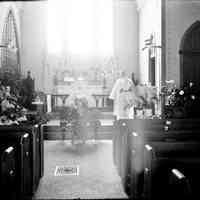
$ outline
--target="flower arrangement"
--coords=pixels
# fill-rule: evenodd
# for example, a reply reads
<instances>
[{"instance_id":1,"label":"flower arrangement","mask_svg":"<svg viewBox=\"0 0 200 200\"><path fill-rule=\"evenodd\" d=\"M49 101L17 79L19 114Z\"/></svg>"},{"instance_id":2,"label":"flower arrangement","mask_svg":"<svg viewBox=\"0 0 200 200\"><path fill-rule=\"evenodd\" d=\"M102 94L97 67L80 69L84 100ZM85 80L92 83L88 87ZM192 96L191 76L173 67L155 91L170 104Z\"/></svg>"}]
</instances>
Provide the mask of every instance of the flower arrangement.
<instances>
[{"instance_id":1,"label":"flower arrangement","mask_svg":"<svg viewBox=\"0 0 200 200\"><path fill-rule=\"evenodd\" d=\"M95 133L97 129L99 125L98 126L97 119L99 114L97 110L93 110L94 104L95 103L93 97L89 95L83 94L71 94L67 99L64 106L60 109L60 126L62 130L66 131L66 130L72 134L72 145L74 142L74 136L79 137L84 143L86 139L87 130L86 126L90 122L94 129Z\"/></svg>"},{"instance_id":2,"label":"flower arrangement","mask_svg":"<svg viewBox=\"0 0 200 200\"><path fill-rule=\"evenodd\" d=\"M140 108L145 108L143 109L151 108L153 104L155 104L156 103L158 99L157 94L157 88L153 86L145 85L137 85L136 90L137 88L137 96L139 97L138 106Z\"/></svg>"},{"instance_id":3,"label":"flower arrangement","mask_svg":"<svg viewBox=\"0 0 200 200\"><path fill-rule=\"evenodd\" d=\"M83 117L84 119L89 111L89 108L94 106L95 102L93 102L94 100L92 96L85 94L75 94L77 93L70 95L67 99L65 103L65 106L60 109L60 116L61 120L65 120L68 124L69 123L76 121L80 121Z\"/></svg>"},{"instance_id":4,"label":"flower arrangement","mask_svg":"<svg viewBox=\"0 0 200 200\"><path fill-rule=\"evenodd\" d=\"M24 96L20 96L16 93L13 93L13 88L10 87L12 86L6 86L2 84L0 84L0 125L12 125L14 124L19 125L23 123L24 124L33 124L46 121L47 120L43 118L45 117L37 113L33 114L30 114L27 109L23 106L21 99Z\"/></svg>"},{"instance_id":5,"label":"flower arrangement","mask_svg":"<svg viewBox=\"0 0 200 200\"><path fill-rule=\"evenodd\" d=\"M166 97L166 102L164 112L166 118L185 118L200 117L200 87L199 87L192 82L189 82L189 84L187 84L180 88L176 88L175 84L174 87L169 90L170 89L166 90L171 92L166 93L167 99Z\"/></svg>"},{"instance_id":6,"label":"flower arrangement","mask_svg":"<svg viewBox=\"0 0 200 200\"><path fill-rule=\"evenodd\" d=\"M23 121L27 121L26 114L25 116L26 110L27 109L25 109L19 105L18 105L16 101L10 98L7 98L7 97L2 101L1 106L1 108L3 108L0 114L0 125L6 125L19 124Z\"/></svg>"},{"instance_id":7,"label":"flower arrangement","mask_svg":"<svg viewBox=\"0 0 200 200\"><path fill-rule=\"evenodd\" d=\"M155 113L155 104L156 104L158 99L157 94L157 88L153 86L139 84L135 87L130 89L126 94L124 110L129 112L131 107L135 110L134 111L133 115L140 118L141 117L154 117Z\"/></svg>"}]
</instances>

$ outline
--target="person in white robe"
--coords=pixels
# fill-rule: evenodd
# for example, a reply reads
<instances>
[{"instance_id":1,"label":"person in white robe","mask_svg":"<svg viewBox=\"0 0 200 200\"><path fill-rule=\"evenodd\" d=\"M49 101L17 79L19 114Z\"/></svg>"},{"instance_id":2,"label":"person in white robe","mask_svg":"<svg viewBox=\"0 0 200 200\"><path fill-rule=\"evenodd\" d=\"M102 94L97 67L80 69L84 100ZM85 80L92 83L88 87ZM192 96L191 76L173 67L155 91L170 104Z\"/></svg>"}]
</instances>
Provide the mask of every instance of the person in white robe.
<instances>
[{"instance_id":1,"label":"person in white robe","mask_svg":"<svg viewBox=\"0 0 200 200\"><path fill-rule=\"evenodd\" d=\"M122 119L134 118L133 117L133 112L131 112L133 109L134 104L137 98L135 92L135 87L132 81L132 80L127 77L125 72L123 71L121 74L121 76L115 83L111 91L109 98L113 100L114 101L113 108L113 114L116 118L117 120Z\"/></svg>"}]
</instances>

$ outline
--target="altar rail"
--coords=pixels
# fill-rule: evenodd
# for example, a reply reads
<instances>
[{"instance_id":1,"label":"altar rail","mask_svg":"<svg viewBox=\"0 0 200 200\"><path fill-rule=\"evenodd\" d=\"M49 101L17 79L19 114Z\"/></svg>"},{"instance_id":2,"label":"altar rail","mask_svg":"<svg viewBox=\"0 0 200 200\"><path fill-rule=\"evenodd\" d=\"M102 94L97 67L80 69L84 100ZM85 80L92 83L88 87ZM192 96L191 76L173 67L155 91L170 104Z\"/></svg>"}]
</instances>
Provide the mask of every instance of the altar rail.
<instances>
[{"instance_id":1,"label":"altar rail","mask_svg":"<svg viewBox=\"0 0 200 200\"><path fill-rule=\"evenodd\" d=\"M92 96L94 97L96 105L95 104L95 108L97 108L101 110L110 111L112 110L113 104L112 106L112 101L107 97L110 95L100 94L93 94ZM50 101L51 101L49 110L55 112L59 106L60 107L66 106L65 105L66 101L69 96L69 94L53 94L51 95L50 96Z\"/></svg>"}]
</instances>

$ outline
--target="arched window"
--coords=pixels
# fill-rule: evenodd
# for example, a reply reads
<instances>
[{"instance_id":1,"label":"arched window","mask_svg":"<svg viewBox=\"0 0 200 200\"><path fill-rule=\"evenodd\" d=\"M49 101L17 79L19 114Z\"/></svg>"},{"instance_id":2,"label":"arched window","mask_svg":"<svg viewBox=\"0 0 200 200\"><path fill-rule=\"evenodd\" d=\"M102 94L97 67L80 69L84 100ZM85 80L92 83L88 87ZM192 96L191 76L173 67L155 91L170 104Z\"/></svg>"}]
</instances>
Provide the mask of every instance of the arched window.
<instances>
[{"instance_id":1,"label":"arched window","mask_svg":"<svg viewBox=\"0 0 200 200\"><path fill-rule=\"evenodd\" d=\"M10 10L7 17L4 25L3 30L1 45L1 66L3 70L8 70L13 73L20 73L19 54L18 42L17 37L17 32L15 20L12 10Z\"/></svg>"}]
</instances>

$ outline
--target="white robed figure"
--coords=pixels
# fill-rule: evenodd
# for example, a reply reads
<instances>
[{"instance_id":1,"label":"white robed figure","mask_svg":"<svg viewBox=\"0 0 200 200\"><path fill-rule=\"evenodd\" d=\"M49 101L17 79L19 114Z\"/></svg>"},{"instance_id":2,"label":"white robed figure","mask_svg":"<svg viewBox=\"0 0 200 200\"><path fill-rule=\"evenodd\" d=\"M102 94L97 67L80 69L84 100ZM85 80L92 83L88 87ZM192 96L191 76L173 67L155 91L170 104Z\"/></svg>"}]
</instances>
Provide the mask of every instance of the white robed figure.
<instances>
[{"instance_id":1,"label":"white robed figure","mask_svg":"<svg viewBox=\"0 0 200 200\"><path fill-rule=\"evenodd\" d=\"M113 115L117 117L116 118L117 120L122 119L134 118L133 108L137 100L137 97L135 91L135 87L132 81L132 80L127 77L125 72L123 71L121 74L121 76L115 83L109 97L111 99L114 101Z\"/></svg>"}]
</instances>

